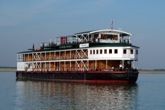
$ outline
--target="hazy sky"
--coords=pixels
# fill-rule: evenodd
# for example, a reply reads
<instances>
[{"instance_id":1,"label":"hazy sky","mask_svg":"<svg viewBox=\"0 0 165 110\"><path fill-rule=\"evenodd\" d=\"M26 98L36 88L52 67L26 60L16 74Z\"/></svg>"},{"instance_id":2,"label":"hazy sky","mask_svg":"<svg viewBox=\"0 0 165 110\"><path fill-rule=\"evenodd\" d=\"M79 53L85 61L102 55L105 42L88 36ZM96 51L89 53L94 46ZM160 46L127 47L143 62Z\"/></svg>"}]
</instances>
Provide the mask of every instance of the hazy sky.
<instances>
[{"instance_id":1,"label":"hazy sky","mask_svg":"<svg viewBox=\"0 0 165 110\"><path fill-rule=\"evenodd\" d=\"M129 32L133 34L132 39L134 44L140 47L138 64L139 68L165 68L165 11L165 0L0 0L0 66L16 66L16 53L27 49L32 47L33 42L34 43L39 45L40 42L54 40L56 36L60 36L74 33L83 31L99 29L106 28L110 28L111 22L114 19L114 27L117 29L121 29Z\"/></svg>"}]
</instances>

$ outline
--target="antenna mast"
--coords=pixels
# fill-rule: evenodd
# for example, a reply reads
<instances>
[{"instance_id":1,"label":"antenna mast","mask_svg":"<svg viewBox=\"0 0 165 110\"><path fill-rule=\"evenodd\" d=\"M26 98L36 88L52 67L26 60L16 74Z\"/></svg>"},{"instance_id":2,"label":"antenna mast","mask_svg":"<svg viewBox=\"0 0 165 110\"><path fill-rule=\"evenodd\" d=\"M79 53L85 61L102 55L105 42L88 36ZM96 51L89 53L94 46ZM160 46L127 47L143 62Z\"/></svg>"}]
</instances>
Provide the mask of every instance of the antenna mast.
<instances>
[{"instance_id":1,"label":"antenna mast","mask_svg":"<svg viewBox=\"0 0 165 110\"><path fill-rule=\"evenodd\" d=\"M112 19L111 25L111 29L114 29L114 21Z\"/></svg>"}]
</instances>

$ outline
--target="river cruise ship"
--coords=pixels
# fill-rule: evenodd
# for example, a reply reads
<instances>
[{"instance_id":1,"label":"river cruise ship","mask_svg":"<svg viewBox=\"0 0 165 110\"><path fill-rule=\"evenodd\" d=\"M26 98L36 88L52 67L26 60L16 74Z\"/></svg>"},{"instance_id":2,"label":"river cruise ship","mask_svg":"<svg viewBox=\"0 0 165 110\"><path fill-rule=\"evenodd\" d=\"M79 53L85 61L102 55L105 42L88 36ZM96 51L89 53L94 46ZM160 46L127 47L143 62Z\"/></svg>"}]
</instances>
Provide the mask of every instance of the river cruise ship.
<instances>
[{"instance_id":1,"label":"river cruise ship","mask_svg":"<svg viewBox=\"0 0 165 110\"><path fill-rule=\"evenodd\" d=\"M17 69L16 74L17 80L34 80L55 81L75 82L96 83L103 83L118 82L135 83L138 77L138 70L134 67L134 63L138 60L138 48L140 47L134 46L131 42L130 37L133 36L129 33L124 31L112 29L102 29L100 30L89 31L76 33L72 35L64 36L60 37L56 37L56 41L46 43L42 43L40 47L37 48L33 45L31 49L17 53Z\"/></svg>"}]
</instances>

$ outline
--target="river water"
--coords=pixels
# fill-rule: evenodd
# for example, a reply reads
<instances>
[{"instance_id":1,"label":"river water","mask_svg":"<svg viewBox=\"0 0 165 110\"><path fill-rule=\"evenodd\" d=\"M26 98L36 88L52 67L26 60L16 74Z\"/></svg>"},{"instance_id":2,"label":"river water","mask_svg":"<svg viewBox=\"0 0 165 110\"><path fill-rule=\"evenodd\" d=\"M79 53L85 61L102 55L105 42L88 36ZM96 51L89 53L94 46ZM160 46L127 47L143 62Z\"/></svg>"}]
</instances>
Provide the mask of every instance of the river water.
<instances>
[{"instance_id":1,"label":"river water","mask_svg":"<svg viewBox=\"0 0 165 110\"><path fill-rule=\"evenodd\" d=\"M0 72L0 110L165 110L165 73L158 73L160 72L149 74L140 74L136 85L117 85L113 84L105 85L91 85L87 84L65 83L54 82L26 81L16 81L15 73L4 73Z\"/></svg>"}]
</instances>

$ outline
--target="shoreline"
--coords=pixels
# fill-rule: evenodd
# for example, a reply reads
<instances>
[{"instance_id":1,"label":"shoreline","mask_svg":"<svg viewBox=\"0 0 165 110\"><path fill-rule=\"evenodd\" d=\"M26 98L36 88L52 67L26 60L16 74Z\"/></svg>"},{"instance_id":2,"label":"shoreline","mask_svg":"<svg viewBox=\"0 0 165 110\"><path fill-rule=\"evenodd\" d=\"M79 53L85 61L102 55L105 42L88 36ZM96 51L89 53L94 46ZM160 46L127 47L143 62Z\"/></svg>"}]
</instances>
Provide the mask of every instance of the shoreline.
<instances>
[{"instance_id":1,"label":"shoreline","mask_svg":"<svg viewBox=\"0 0 165 110\"><path fill-rule=\"evenodd\" d=\"M152 70L148 71L144 70L139 70L139 74L165 74L165 71L154 71Z\"/></svg>"},{"instance_id":2,"label":"shoreline","mask_svg":"<svg viewBox=\"0 0 165 110\"><path fill-rule=\"evenodd\" d=\"M16 67L0 67L0 72L16 72Z\"/></svg>"},{"instance_id":3,"label":"shoreline","mask_svg":"<svg viewBox=\"0 0 165 110\"><path fill-rule=\"evenodd\" d=\"M145 74L145 73L149 74L154 74L158 72L161 73L159 72L165 73L165 69L138 69L139 73L141 74ZM153 72L154 72L155 73L153 73Z\"/></svg>"}]
</instances>

